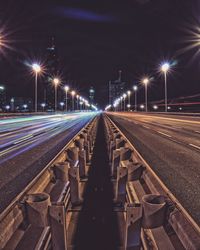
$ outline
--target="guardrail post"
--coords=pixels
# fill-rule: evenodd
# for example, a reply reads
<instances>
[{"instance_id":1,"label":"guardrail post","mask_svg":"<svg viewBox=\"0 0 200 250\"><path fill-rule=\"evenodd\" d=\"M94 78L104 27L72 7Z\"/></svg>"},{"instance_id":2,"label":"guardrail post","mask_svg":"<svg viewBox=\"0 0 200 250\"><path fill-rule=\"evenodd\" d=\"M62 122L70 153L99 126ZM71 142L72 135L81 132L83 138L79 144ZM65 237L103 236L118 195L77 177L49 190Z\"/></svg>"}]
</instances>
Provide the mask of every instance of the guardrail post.
<instances>
[{"instance_id":1,"label":"guardrail post","mask_svg":"<svg viewBox=\"0 0 200 250\"><path fill-rule=\"evenodd\" d=\"M126 216L125 235L125 250L140 250L141 248L141 234L142 216L142 208L141 204L129 204L126 209Z\"/></svg>"},{"instance_id":2,"label":"guardrail post","mask_svg":"<svg viewBox=\"0 0 200 250\"><path fill-rule=\"evenodd\" d=\"M112 175L115 179L117 176L117 168L119 167L120 159L120 150L118 149L116 150L114 150L113 153L111 167L111 177Z\"/></svg>"},{"instance_id":3,"label":"guardrail post","mask_svg":"<svg viewBox=\"0 0 200 250\"><path fill-rule=\"evenodd\" d=\"M84 146L86 153L86 162L89 162L90 160L90 144L88 140L88 136L87 132L83 132L80 136L80 138L84 138Z\"/></svg>"},{"instance_id":4,"label":"guardrail post","mask_svg":"<svg viewBox=\"0 0 200 250\"><path fill-rule=\"evenodd\" d=\"M71 203L74 205L76 205L80 204L81 200L80 197L80 191L79 184L80 180L79 173L79 168L77 167L71 167L70 166L68 174L69 172L70 189L70 193Z\"/></svg>"},{"instance_id":5,"label":"guardrail post","mask_svg":"<svg viewBox=\"0 0 200 250\"><path fill-rule=\"evenodd\" d=\"M69 162L58 162L60 163L56 163L53 169L54 175L55 173L55 178L60 180L64 182L67 182L68 180L68 174Z\"/></svg>"},{"instance_id":6,"label":"guardrail post","mask_svg":"<svg viewBox=\"0 0 200 250\"><path fill-rule=\"evenodd\" d=\"M81 178L85 177L87 175L86 172L86 152L83 148L80 152L79 150L79 173Z\"/></svg>"},{"instance_id":7,"label":"guardrail post","mask_svg":"<svg viewBox=\"0 0 200 250\"><path fill-rule=\"evenodd\" d=\"M120 161L130 160L128 159L130 159L132 154L132 150L131 149L126 147L122 147L121 149L120 147Z\"/></svg>"},{"instance_id":8,"label":"guardrail post","mask_svg":"<svg viewBox=\"0 0 200 250\"><path fill-rule=\"evenodd\" d=\"M84 140L85 142L84 138L79 138L74 141L75 144L79 149L80 150L84 149Z\"/></svg>"},{"instance_id":9,"label":"guardrail post","mask_svg":"<svg viewBox=\"0 0 200 250\"><path fill-rule=\"evenodd\" d=\"M118 149L125 146L125 142L126 143L124 139L122 138L118 138L114 141L116 141L116 149Z\"/></svg>"},{"instance_id":10,"label":"guardrail post","mask_svg":"<svg viewBox=\"0 0 200 250\"><path fill-rule=\"evenodd\" d=\"M143 228L151 229L162 226L164 224L166 215L166 201L165 197L161 195L149 194L148 195L144 195L142 198L143 212L143 220L142 222Z\"/></svg>"},{"instance_id":11,"label":"guardrail post","mask_svg":"<svg viewBox=\"0 0 200 250\"><path fill-rule=\"evenodd\" d=\"M117 178L116 189L116 193L115 198L116 196L116 201L121 203L124 204L126 199L126 187L128 176L128 169L125 167L118 167L117 170Z\"/></svg>"},{"instance_id":12,"label":"guardrail post","mask_svg":"<svg viewBox=\"0 0 200 250\"><path fill-rule=\"evenodd\" d=\"M50 205L50 196L46 193L36 193L34 194L29 194L26 201L26 205L29 223L34 226L39 227L44 227L48 226L48 209Z\"/></svg>"},{"instance_id":13,"label":"guardrail post","mask_svg":"<svg viewBox=\"0 0 200 250\"><path fill-rule=\"evenodd\" d=\"M70 164L70 166L74 166L77 162L79 157L78 156L78 149L75 145L74 147L71 147L66 150L66 158L68 159L66 159Z\"/></svg>"},{"instance_id":14,"label":"guardrail post","mask_svg":"<svg viewBox=\"0 0 200 250\"><path fill-rule=\"evenodd\" d=\"M67 248L67 242L66 215L64 205L56 204L52 204L49 208L49 216L50 226L52 241L52 246L53 250L66 250Z\"/></svg>"},{"instance_id":15,"label":"guardrail post","mask_svg":"<svg viewBox=\"0 0 200 250\"><path fill-rule=\"evenodd\" d=\"M136 163L136 164L132 162L130 162L127 164L128 172L128 181L132 181L139 180L141 178L142 174L145 169L145 168L142 164Z\"/></svg>"}]
</instances>

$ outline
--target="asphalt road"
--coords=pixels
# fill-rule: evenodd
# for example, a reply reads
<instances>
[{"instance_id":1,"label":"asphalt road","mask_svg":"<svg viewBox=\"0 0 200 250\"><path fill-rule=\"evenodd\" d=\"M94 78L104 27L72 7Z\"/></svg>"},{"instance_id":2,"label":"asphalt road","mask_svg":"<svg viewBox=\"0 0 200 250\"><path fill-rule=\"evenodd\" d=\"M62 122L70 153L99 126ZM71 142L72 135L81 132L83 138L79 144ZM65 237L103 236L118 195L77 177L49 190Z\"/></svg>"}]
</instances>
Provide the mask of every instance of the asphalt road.
<instances>
[{"instance_id":1,"label":"asphalt road","mask_svg":"<svg viewBox=\"0 0 200 250\"><path fill-rule=\"evenodd\" d=\"M169 189L187 210L200 226L200 117L178 116L168 114L164 115L159 114L131 113L109 113L109 115L113 120L122 130L127 137L133 144L143 157Z\"/></svg>"},{"instance_id":2,"label":"asphalt road","mask_svg":"<svg viewBox=\"0 0 200 250\"><path fill-rule=\"evenodd\" d=\"M93 112L78 113L36 116L16 117L12 117L0 120L0 213L12 200L46 165L84 125L92 119L96 114Z\"/></svg>"}]
</instances>

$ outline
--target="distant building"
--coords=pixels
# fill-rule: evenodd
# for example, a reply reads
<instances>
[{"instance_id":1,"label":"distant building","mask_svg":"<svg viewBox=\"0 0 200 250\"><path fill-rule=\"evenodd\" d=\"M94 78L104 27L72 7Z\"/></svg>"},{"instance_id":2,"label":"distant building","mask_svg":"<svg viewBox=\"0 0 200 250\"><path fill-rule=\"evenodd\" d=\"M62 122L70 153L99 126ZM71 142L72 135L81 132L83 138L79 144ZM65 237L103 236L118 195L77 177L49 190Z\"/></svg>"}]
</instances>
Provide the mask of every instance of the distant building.
<instances>
[{"instance_id":1,"label":"distant building","mask_svg":"<svg viewBox=\"0 0 200 250\"><path fill-rule=\"evenodd\" d=\"M89 98L90 104L94 104L95 92L94 88L92 87L90 87L89 92Z\"/></svg>"},{"instance_id":2,"label":"distant building","mask_svg":"<svg viewBox=\"0 0 200 250\"><path fill-rule=\"evenodd\" d=\"M109 81L109 104L112 105L115 100L116 99L120 97L124 92L125 91L126 83L122 81L121 76L122 71L120 69L119 73L119 77L118 79L113 81Z\"/></svg>"},{"instance_id":3,"label":"distant building","mask_svg":"<svg viewBox=\"0 0 200 250\"><path fill-rule=\"evenodd\" d=\"M54 36L51 40L51 44L47 47L46 51L45 70L44 89L44 103L46 103L49 108L55 107L54 106L54 88L52 85L52 83L53 77L57 77L59 74L59 60L56 46L55 45L55 41Z\"/></svg>"}]
</instances>

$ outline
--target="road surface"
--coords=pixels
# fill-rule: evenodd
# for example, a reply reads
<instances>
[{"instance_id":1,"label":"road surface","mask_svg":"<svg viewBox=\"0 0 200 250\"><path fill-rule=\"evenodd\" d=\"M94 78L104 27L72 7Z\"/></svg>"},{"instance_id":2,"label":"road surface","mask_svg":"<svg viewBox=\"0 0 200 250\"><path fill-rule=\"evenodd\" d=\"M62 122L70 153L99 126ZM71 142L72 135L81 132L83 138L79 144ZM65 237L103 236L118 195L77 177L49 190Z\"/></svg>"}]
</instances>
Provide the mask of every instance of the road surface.
<instances>
[{"instance_id":1,"label":"road surface","mask_svg":"<svg viewBox=\"0 0 200 250\"><path fill-rule=\"evenodd\" d=\"M2 211L11 201L43 168L64 146L80 129L97 114L93 112L77 113L68 114L29 116L17 117L2 119L0 121L0 211Z\"/></svg>"},{"instance_id":2,"label":"road surface","mask_svg":"<svg viewBox=\"0 0 200 250\"><path fill-rule=\"evenodd\" d=\"M147 162L166 185L197 222L200 226L200 117L178 116L168 114L164 115L159 114L131 113L121 112L123 113L109 113L109 115L113 120L122 130L127 137L133 144Z\"/></svg>"}]
</instances>

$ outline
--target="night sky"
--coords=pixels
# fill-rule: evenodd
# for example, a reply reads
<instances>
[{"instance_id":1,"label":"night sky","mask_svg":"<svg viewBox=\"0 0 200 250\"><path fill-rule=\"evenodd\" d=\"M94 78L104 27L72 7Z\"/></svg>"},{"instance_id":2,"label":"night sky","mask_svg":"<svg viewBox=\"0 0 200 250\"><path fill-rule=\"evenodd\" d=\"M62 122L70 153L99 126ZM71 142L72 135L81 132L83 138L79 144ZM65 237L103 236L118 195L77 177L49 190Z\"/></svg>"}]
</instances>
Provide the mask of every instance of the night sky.
<instances>
[{"instance_id":1,"label":"night sky","mask_svg":"<svg viewBox=\"0 0 200 250\"><path fill-rule=\"evenodd\" d=\"M118 70L122 70L122 77L130 87L139 82L144 75L152 76L152 82L149 88L149 99L156 101L164 98L164 85L162 76L158 72L158 65L165 60L169 60L173 65L173 70L168 77L169 98L196 94L200 92L200 56L198 52L200 44L196 44L200 38L200 19L200 1L196 0L123 0L119 1L89 0L80 1L42 0L0 0L0 28L8 48L1 48L0 65L0 84L6 85L8 96L33 97L34 82L27 64L37 59L42 61L52 36L54 35L59 56L63 80L85 95L90 86L94 86L96 93L96 101L102 107L108 103L108 81L118 78ZM144 101L144 91L142 87L139 92L139 98L140 102Z\"/></svg>"}]
</instances>

